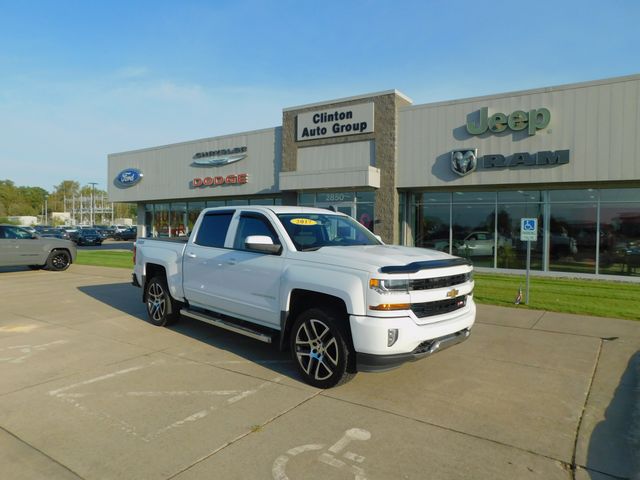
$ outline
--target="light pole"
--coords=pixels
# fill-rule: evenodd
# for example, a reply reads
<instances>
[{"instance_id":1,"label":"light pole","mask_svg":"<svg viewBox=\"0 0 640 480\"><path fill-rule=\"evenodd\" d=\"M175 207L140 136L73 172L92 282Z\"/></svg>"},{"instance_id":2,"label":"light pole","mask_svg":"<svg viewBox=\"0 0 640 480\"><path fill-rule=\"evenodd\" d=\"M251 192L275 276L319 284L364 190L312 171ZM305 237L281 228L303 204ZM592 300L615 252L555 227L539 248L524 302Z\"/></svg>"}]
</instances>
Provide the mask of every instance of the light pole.
<instances>
[{"instance_id":1,"label":"light pole","mask_svg":"<svg viewBox=\"0 0 640 480\"><path fill-rule=\"evenodd\" d=\"M48 225L48 195L46 195L44 196L45 208L45 214L44 225Z\"/></svg>"},{"instance_id":2,"label":"light pole","mask_svg":"<svg viewBox=\"0 0 640 480\"><path fill-rule=\"evenodd\" d=\"M94 196L95 186L98 182L90 182L88 183L92 186L91 195L91 211L90 209L91 215L91 221L90 219L91 226L94 226L95 222L94 214L94 210L95 206L94 201L95 197Z\"/></svg>"}]
</instances>

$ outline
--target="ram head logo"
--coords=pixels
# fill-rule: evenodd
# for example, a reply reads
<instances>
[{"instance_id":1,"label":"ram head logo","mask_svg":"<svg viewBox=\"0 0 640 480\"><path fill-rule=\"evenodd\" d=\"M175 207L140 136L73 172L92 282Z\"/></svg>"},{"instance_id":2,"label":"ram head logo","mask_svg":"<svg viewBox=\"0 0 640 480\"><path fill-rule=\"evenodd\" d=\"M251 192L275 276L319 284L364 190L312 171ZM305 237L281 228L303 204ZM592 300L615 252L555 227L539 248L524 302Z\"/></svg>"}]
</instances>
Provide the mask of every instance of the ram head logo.
<instances>
[{"instance_id":1,"label":"ram head logo","mask_svg":"<svg viewBox=\"0 0 640 480\"><path fill-rule=\"evenodd\" d=\"M454 173L460 176L464 176L474 171L477 166L477 149L469 149L465 150L455 150L451 152L451 167Z\"/></svg>"}]
</instances>

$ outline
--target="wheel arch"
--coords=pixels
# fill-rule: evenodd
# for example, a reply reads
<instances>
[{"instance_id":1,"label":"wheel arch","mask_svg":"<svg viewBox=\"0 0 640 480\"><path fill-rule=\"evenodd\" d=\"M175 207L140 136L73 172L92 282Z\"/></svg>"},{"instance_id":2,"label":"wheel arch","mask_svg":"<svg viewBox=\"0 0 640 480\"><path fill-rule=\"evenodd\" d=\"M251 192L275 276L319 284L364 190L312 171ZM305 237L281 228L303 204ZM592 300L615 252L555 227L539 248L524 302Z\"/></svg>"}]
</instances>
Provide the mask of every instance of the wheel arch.
<instances>
[{"instance_id":1,"label":"wheel arch","mask_svg":"<svg viewBox=\"0 0 640 480\"><path fill-rule=\"evenodd\" d=\"M344 300L336 296L325 293L302 289L295 289L291 291L288 304L288 310L281 312L279 348L281 351L286 349L293 325L298 315L307 310L313 308L317 308L325 310L330 310L343 317L344 321L340 323L352 348L353 345L348 317L348 313L347 306Z\"/></svg>"},{"instance_id":2,"label":"wheel arch","mask_svg":"<svg viewBox=\"0 0 640 480\"><path fill-rule=\"evenodd\" d=\"M142 286L142 290L143 294L142 297L142 301L146 303L147 299L146 288L148 282L153 278L157 276L162 276L167 283L167 276L165 267L161 265L153 263L147 263L145 266L144 277L144 281Z\"/></svg>"}]
</instances>

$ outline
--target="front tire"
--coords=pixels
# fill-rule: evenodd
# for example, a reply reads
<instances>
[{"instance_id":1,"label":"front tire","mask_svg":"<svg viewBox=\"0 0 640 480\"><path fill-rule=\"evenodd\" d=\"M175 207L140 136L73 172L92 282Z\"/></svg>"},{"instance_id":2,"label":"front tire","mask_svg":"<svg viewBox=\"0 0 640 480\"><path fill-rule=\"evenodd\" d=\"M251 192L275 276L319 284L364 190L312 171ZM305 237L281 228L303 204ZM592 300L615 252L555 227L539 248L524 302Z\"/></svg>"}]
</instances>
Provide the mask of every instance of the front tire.
<instances>
[{"instance_id":1,"label":"front tire","mask_svg":"<svg viewBox=\"0 0 640 480\"><path fill-rule=\"evenodd\" d=\"M64 271L70 266L71 262L71 257L69 253L65 250L53 250L49 255L46 262L45 267L47 270L54 271Z\"/></svg>"},{"instance_id":2,"label":"front tire","mask_svg":"<svg viewBox=\"0 0 640 480\"><path fill-rule=\"evenodd\" d=\"M148 317L151 323L157 326L166 326L175 322L179 316L177 302L170 296L165 278L156 276L147 282L145 292L146 305Z\"/></svg>"},{"instance_id":3,"label":"front tire","mask_svg":"<svg viewBox=\"0 0 640 480\"><path fill-rule=\"evenodd\" d=\"M313 308L299 315L294 324L290 339L290 343L293 360L300 374L307 383L315 387L324 389L343 384L350 380L355 374L347 371L352 350L349 345L347 337L338 324L338 316L332 312L328 313L320 309Z\"/></svg>"}]
</instances>

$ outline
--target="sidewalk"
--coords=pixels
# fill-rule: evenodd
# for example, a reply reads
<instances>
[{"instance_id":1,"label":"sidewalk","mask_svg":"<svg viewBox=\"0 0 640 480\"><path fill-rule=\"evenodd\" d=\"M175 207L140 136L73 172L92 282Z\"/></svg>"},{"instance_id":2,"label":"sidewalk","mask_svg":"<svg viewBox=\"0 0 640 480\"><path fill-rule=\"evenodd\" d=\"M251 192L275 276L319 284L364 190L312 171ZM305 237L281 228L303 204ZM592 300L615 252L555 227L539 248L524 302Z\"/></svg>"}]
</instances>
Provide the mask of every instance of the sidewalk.
<instances>
[{"instance_id":1,"label":"sidewalk","mask_svg":"<svg viewBox=\"0 0 640 480\"><path fill-rule=\"evenodd\" d=\"M600 340L600 347L578 432L574 462L579 468L576 479L597 478L621 478L640 479L640 322L533 310L485 305L478 305L478 322L488 324L566 334L578 337L591 337ZM608 475L603 477L590 476L598 473Z\"/></svg>"}]
</instances>

